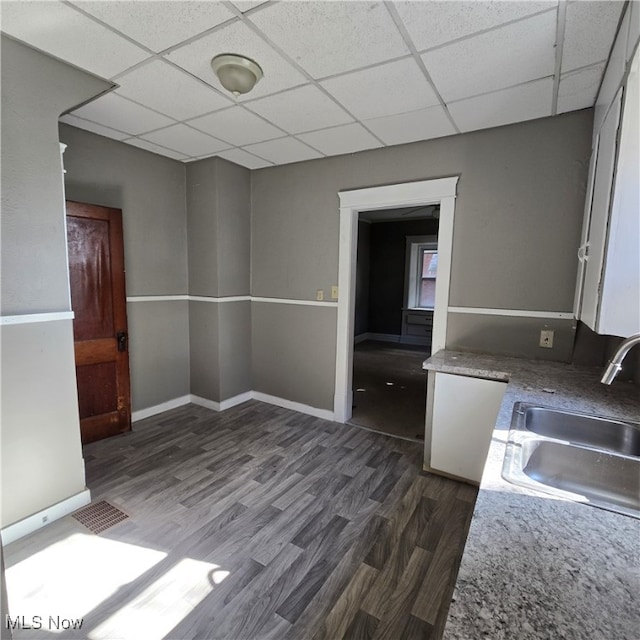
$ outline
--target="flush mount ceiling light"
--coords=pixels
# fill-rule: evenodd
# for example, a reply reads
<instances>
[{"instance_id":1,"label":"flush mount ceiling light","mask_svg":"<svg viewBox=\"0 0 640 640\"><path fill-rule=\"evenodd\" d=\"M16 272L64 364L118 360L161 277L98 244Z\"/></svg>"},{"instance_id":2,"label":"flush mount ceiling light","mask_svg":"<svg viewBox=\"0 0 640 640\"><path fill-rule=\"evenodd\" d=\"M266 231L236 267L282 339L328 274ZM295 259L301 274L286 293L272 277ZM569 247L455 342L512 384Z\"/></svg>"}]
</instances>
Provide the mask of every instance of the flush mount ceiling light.
<instances>
[{"instance_id":1,"label":"flush mount ceiling light","mask_svg":"<svg viewBox=\"0 0 640 640\"><path fill-rule=\"evenodd\" d=\"M236 97L251 91L255 85L263 76L263 72L260 66L254 61L244 56L235 54L221 54L214 57L211 61L211 65L224 88L233 93Z\"/></svg>"}]
</instances>

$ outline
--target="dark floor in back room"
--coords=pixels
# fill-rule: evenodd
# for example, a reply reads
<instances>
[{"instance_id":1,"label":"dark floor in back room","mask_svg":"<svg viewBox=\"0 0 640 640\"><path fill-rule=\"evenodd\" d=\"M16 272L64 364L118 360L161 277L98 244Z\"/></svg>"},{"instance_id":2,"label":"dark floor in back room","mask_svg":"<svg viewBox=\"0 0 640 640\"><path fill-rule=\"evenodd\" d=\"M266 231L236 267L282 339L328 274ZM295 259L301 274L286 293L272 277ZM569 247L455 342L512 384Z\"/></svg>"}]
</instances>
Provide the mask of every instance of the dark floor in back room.
<instances>
[{"instance_id":1,"label":"dark floor in back room","mask_svg":"<svg viewBox=\"0 0 640 640\"><path fill-rule=\"evenodd\" d=\"M378 430L391 435L423 441L425 424L426 388L426 373L422 368L422 363L429 356L428 347L367 340L355 345L353 363L353 413L350 422L356 425Z\"/></svg>"}]
</instances>

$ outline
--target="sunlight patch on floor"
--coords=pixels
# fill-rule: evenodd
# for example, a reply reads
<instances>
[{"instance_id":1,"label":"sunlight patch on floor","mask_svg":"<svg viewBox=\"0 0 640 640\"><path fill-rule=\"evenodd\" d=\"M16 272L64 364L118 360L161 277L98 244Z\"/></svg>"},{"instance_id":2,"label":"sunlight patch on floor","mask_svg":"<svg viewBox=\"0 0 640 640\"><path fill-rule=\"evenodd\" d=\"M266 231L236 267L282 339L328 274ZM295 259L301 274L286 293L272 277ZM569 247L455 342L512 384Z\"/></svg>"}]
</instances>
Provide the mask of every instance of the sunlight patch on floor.
<instances>
[{"instance_id":1,"label":"sunlight patch on floor","mask_svg":"<svg viewBox=\"0 0 640 640\"><path fill-rule=\"evenodd\" d=\"M75 533L6 569L6 577L9 605L12 616L24 616L29 619L35 616L50 617L81 618L114 593L122 586L137 578L166 557L166 553L89 534Z\"/></svg>"},{"instance_id":2,"label":"sunlight patch on floor","mask_svg":"<svg viewBox=\"0 0 640 640\"><path fill-rule=\"evenodd\" d=\"M220 583L230 574L217 565L186 558L167 571L141 593L88 634L90 640L108 640L115 638L122 640L138 640L142 637L146 640L162 640L178 624L189 615L200 602Z\"/></svg>"}]
</instances>

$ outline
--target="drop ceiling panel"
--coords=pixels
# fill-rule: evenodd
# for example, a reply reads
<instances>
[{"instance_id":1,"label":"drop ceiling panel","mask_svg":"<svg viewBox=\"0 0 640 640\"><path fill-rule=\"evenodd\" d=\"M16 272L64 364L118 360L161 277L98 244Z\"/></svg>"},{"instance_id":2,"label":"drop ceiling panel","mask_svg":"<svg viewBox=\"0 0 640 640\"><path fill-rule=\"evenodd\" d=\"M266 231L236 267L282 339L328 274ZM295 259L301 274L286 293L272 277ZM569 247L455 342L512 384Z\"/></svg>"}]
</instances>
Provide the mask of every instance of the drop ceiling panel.
<instances>
[{"instance_id":1,"label":"drop ceiling panel","mask_svg":"<svg viewBox=\"0 0 640 640\"><path fill-rule=\"evenodd\" d=\"M74 115L90 120L99 124L125 132L133 135L146 132L172 124L173 120L163 115L157 113L113 93L108 93L74 111Z\"/></svg>"},{"instance_id":2,"label":"drop ceiling panel","mask_svg":"<svg viewBox=\"0 0 640 640\"><path fill-rule=\"evenodd\" d=\"M189 124L193 127L236 146L242 146L284 136L284 131L266 122L261 118L240 106L237 106L191 120Z\"/></svg>"},{"instance_id":3,"label":"drop ceiling panel","mask_svg":"<svg viewBox=\"0 0 640 640\"><path fill-rule=\"evenodd\" d=\"M453 40L467 36L538 12L557 7L558 1L536 1L530 0L517 2L511 1L459 1L453 2L449 0L430 2L398 2L394 4L416 47L420 51L438 46Z\"/></svg>"},{"instance_id":4,"label":"drop ceiling panel","mask_svg":"<svg viewBox=\"0 0 640 640\"><path fill-rule=\"evenodd\" d=\"M552 11L510 25L445 46L422 56L424 62L443 98L447 102L511 86L553 74L555 66L556 12Z\"/></svg>"},{"instance_id":5,"label":"drop ceiling panel","mask_svg":"<svg viewBox=\"0 0 640 640\"><path fill-rule=\"evenodd\" d=\"M407 58L398 61L387 63L368 69L354 72L324 81L320 83L358 119L368 119L416 110L439 104L438 98L413 58Z\"/></svg>"},{"instance_id":6,"label":"drop ceiling panel","mask_svg":"<svg viewBox=\"0 0 640 640\"><path fill-rule=\"evenodd\" d=\"M316 87L311 85L308 85L247 103L247 107L289 133L297 133L339 125L354 120L345 111Z\"/></svg>"},{"instance_id":7,"label":"drop ceiling panel","mask_svg":"<svg viewBox=\"0 0 640 640\"><path fill-rule=\"evenodd\" d=\"M592 107L595 101L597 93L604 70L604 62L603 64L562 75L559 83L557 113L562 113L570 111Z\"/></svg>"},{"instance_id":8,"label":"drop ceiling panel","mask_svg":"<svg viewBox=\"0 0 640 640\"><path fill-rule=\"evenodd\" d=\"M562 63L562 73L606 60L608 56L617 28L618 23L624 3L615 1L596 1L594 2L571 2L567 4L565 34Z\"/></svg>"},{"instance_id":9,"label":"drop ceiling panel","mask_svg":"<svg viewBox=\"0 0 640 640\"><path fill-rule=\"evenodd\" d=\"M240 22L236 22L175 50L165 57L225 93L226 91L220 84L209 63L214 56L224 53L239 53L257 61L263 70L265 76L246 97L240 96L237 100L252 99L308 82L305 77L287 62L248 27Z\"/></svg>"},{"instance_id":10,"label":"drop ceiling panel","mask_svg":"<svg viewBox=\"0 0 640 640\"><path fill-rule=\"evenodd\" d=\"M470 131L538 118L551 115L553 84L553 79L549 78L532 82L519 86L459 101L448 105L451 114L461 131Z\"/></svg>"},{"instance_id":11,"label":"drop ceiling panel","mask_svg":"<svg viewBox=\"0 0 640 640\"><path fill-rule=\"evenodd\" d=\"M183 120L230 106L232 101L221 95L213 89L164 61L156 59L120 77L116 81L120 86L116 89L116 93L159 111L177 120Z\"/></svg>"},{"instance_id":12,"label":"drop ceiling panel","mask_svg":"<svg viewBox=\"0 0 640 640\"><path fill-rule=\"evenodd\" d=\"M82 1L72 0L75 5L154 51L158 52L214 27L232 18L234 13L220 2L203 2L176 0L152 1L111 0L107 1Z\"/></svg>"},{"instance_id":13,"label":"drop ceiling panel","mask_svg":"<svg viewBox=\"0 0 640 640\"><path fill-rule=\"evenodd\" d=\"M279 165L322 157L321 154L294 138L286 137L277 140L273 140L252 145L246 147L246 150L274 163Z\"/></svg>"},{"instance_id":14,"label":"drop ceiling panel","mask_svg":"<svg viewBox=\"0 0 640 640\"><path fill-rule=\"evenodd\" d=\"M328 156L345 154L384 146L360 124L356 123L349 124L314 132L301 134L297 137Z\"/></svg>"},{"instance_id":15,"label":"drop ceiling panel","mask_svg":"<svg viewBox=\"0 0 640 640\"><path fill-rule=\"evenodd\" d=\"M225 159L250 169L257 169L272 166L272 163L261 159L241 149L231 149L217 154L217 155Z\"/></svg>"},{"instance_id":16,"label":"drop ceiling panel","mask_svg":"<svg viewBox=\"0 0 640 640\"><path fill-rule=\"evenodd\" d=\"M2 31L60 59L105 78L109 78L140 62L150 56L144 50L68 6L55 2L2 2Z\"/></svg>"},{"instance_id":17,"label":"drop ceiling panel","mask_svg":"<svg viewBox=\"0 0 640 640\"><path fill-rule=\"evenodd\" d=\"M177 160L186 160L188 156L162 147L143 139L134 137L124 141L128 144L151 152L160 155Z\"/></svg>"},{"instance_id":18,"label":"drop ceiling panel","mask_svg":"<svg viewBox=\"0 0 640 640\"><path fill-rule=\"evenodd\" d=\"M251 16L250 20L278 46L309 73L315 79L359 68L408 54L409 51L384 4L379 2L283 2L268 7Z\"/></svg>"},{"instance_id":19,"label":"drop ceiling panel","mask_svg":"<svg viewBox=\"0 0 640 640\"><path fill-rule=\"evenodd\" d=\"M184 124L180 123L164 129L147 134L143 138L149 141L179 152L191 157L203 156L216 153L225 149L229 146L221 141L194 130Z\"/></svg>"},{"instance_id":20,"label":"drop ceiling panel","mask_svg":"<svg viewBox=\"0 0 640 640\"><path fill-rule=\"evenodd\" d=\"M69 125L95 133L99 135L117 140L123 140L129 137L129 134L120 132L115 130L78 117L71 114L68 114L61 117L59 121Z\"/></svg>"},{"instance_id":21,"label":"drop ceiling panel","mask_svg":"<svg viewBox=\"0 0 640 640\"><path fill-rule=\"evenodd\" d=\"M244 13L258 6L265 4L266 0L234 0L232 3L237 9Z\"/></svg>"},{"instance_id":22,"label":"drop ceiling panel","mask_svg":"<svg viewBox=\"0 0 640 640\"><path fill-rule=\"evenodd\" d=\"M446 115L442 107L436 106L427 109L369 120L364 123L368 128L386 144L391 145L400 144L450 135L457 133Z\"/></svg>"}]
</instances>

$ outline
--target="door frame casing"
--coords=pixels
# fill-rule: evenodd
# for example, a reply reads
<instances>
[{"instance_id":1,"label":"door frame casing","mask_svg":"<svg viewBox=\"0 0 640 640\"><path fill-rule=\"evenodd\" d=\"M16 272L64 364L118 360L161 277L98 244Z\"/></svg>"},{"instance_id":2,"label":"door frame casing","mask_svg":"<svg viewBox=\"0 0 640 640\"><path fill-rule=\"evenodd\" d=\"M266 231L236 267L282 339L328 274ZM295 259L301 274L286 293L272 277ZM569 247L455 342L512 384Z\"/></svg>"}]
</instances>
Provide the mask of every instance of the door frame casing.
<instances>
[{"instance_id":1,"label":"door frame casing","mask_svg":"<svg viewBox=\"0 0 640 640\"><path fill-rule=\"evenodd\" d=\"M340 219L338 281L339 291L337 317L336 366L334 404L334 420L345 423L351 418L353 398L352 380L353 376L353 363L355 296L358 227L358 216L361 211L381 210L420 205L440 204L438 239L438 270L436 286L432 341L432 354L444 348L446 343L448 305L453 237L453 228L456 192L459 176L338 192L340 204L339 213Z\"/></svg>"}]
</instances>

